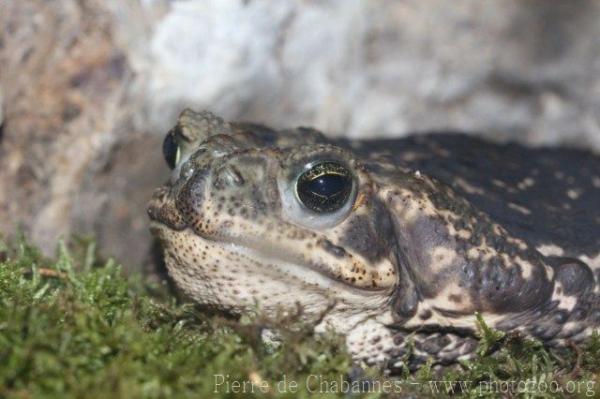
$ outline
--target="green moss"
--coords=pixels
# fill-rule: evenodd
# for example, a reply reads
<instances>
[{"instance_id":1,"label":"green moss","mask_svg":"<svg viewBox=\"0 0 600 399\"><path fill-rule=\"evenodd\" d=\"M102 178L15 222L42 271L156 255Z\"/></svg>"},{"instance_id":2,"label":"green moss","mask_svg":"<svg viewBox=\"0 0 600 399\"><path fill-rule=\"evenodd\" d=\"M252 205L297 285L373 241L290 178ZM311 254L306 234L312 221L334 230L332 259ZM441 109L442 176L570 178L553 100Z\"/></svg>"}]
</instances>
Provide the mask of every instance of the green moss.
<instances>
[{"instance_id":1,"label":"green moss","mask_svg":"<svg viewBox=\"0 0 600 399\"><path fill-rule=\"evenodd\" d=\"M149 284L138 277L126 277L112 260L103 261L96 256L93 241L80 240L69 248L61 243L56 260L44 258L35 248L21 242L10 247L0 246L0 397L19 398L172 398L245 397L253 389L255 397L348 397L343 391L357 386L348 384L348 375L355 374L340 337L315 335L305 326L292 323L293 317L283 318L272 327L280 333L282 339L268 344L261 338L265 321L258 319L231 320L218 315L208 315L190 304L177 304L163 287ZM441 372L427 365L411 375L407 370L396 380L387 379L376 370L366 370L360 378L371 383L371 389L440 396L456 390L473 397L486 392L492 381L530 381L535 378L556 381L565 389L575 382L590 382L600 367L600 339L596 336L575 351L549 352L536 342L494 332L480 319L482 338L477 358ZM351 397L387 397L378 393L361 393ZM245 394L234 394L243 389L233 385L245 382ZM586 397L585 385L580 385L579 396ZM260 386L268 386L263 394ZM295 328L278 328L283 325Z\"/></svg>"}]
</instances>

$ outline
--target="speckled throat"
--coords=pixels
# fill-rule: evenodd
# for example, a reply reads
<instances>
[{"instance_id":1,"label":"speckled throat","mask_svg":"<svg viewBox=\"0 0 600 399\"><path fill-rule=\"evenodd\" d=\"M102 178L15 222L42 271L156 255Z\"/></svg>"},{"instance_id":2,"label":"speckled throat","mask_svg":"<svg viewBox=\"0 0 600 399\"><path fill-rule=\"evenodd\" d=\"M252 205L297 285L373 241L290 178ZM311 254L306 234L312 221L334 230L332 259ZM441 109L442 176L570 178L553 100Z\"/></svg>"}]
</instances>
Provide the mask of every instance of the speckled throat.
<instances>
[{"instance_id":1,"label":"speckled throat","mask_svg":"<svg viewBox=\"0 0 600 399\"><path fill-rule=\"evenodd\" d=\"M153 233L162 244L169 273L180 288L196 301L236 312L260 311L270 315L303 307L302 317L317 324L316 329L331 328L346 336L349 350L357 361L392 366L411 348L410 367L430 358L445 364L470 355L476 346L475 315L479 312L490 327L537 337L549 345L583 339L600 326L600 175L600 157L583 151L559 149L532 149L513 144L495 144L462 135L428 135L395 140L360 141L330 140L314 129L304 128L276 131L265 126L243 123L228 123L210 113L185 110L167 137L164 154L173 168L172 180L156 191L149 208Z\"/></svg>"}]
</instances>

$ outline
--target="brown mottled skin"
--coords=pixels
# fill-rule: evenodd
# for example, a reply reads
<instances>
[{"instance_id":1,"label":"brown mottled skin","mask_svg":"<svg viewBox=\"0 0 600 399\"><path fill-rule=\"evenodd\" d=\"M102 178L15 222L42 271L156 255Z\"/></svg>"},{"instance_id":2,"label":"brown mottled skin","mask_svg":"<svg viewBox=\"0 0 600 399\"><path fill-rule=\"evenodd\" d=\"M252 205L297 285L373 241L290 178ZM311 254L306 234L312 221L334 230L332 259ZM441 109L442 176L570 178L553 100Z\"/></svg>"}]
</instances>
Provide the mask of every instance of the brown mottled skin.
<instances>
[{"instance_id":1,"label":"brown mottled skin","mask_svg":"<svg viewBox=\"0 0 600 399\"><path fill-rule=\"evenodd\" d=\"M560 149L531 149L515 144L501 145L462 135L427 135L395 140L356 141L332 140L312 129L300 128L277 132L261 125L227 123L210 113L185 110L165 140L165 153L174 170L169 184L157 190L149 208L153 233L162 244L169 273L182 290L197 302L236 312L258 311L270 315L303 307L302 317L315 321L318 331L329 327L346 336L349 350L357 361L396 367L414 342L408 361L411 367L429 358L446 364L471 355L476 345L475 315L479 312L490 327L536 337L551 346L581 340L600 327L600 157L584 151ZM329 187L336 184L346 189L335 191L335 209L313 210L302 197L301 175L317 165L333 161L335 177L327 176Z\"/></svg>"}]
</instances>

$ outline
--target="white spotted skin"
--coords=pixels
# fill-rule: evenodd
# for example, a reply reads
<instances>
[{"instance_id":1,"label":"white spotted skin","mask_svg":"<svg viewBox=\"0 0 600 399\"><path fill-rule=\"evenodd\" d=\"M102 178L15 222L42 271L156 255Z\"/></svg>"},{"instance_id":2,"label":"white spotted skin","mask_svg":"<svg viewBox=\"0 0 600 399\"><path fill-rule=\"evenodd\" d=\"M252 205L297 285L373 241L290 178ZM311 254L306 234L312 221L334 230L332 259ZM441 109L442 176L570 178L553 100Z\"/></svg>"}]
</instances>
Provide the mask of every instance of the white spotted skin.
<instances>
[{"instance_id":1,"label":"white spotted skin","mask_svg":"<svg viewBox=\"0 0 600 399\"><path fill-rule=\"evenodd\" d=\"M515 203L509 201L508 206L511 208L523 214L524 215L529 215L531 214L531 210Z\"/></svg>"},{"instance_id":2,"label":"white spotted skin","mask_svg":"<svg viewBox=\"0 0 600 399\"><path fill-rule=\"evenodd\" d=\"M432 272L437 273L446 269L453 264L456 259L457 255L456 251L454 249L443 246L435 246L430 252L430 257L432 261L431 266Z\"/></svg>"},{"instance_id":3,"label":"white spotted skin","mask_svg":"<svg viewBox=\"0 0 600 399\"><path fill-rule=\"evenodd\" d=\"M600 251L596 256L592 257L585 255L579 258L582 262L586 263L594 272L595 278L595 284L594 293L600 294Z\"/></svg>"},{"instance_id":4,"label":"white spotted skin","mask_svg":"<svg viewBox=\"0 0 600 399\"><path fill-rule=\"evenodd\" d=\"M461 178L457 178L456 183L467 192L471 194L483 194L484 192L483 190L470 184L465 180Z\"/></svg>"},{"instance_id":5,"label":"white spotted skin","mask_svg":"<svg viewBox=\"0 0 600 399\"><path fill-rule=\"evenodd\" d=\"M348 324L353 327L347 332L346 339L346 343L348 351L353 358L358 359L368 365L384 364L389 358L390 351L394 350L398 345L394 344L393 331L386 327L385 324L375 318L362 318Z\"/></svg>"},{"instance_id":6,"label":"white spotted skin","mask_svg":"<svg viewBox=\"0 0 600 399\"><path fill-rule=\"evenodd\" d=\"M556 245L542 245L538 247L537 248L537 249L542 255L547 256L563 256L564 252L564 249Z\"/></svg>"},{"instance_id":7,"label":"white spotted skin","mask_svg":"<svg viewBox=\"0 0 600 399\"><path fill-rule=\"evenodd\" d=\"M573 295L565 295L564 290L562 283L558 282L555 285L551 300L558 302L558 309L564 310L568 312L572 312L572 311L575 306L577 302L577 297Z\"/></svg>"}]
</instances>

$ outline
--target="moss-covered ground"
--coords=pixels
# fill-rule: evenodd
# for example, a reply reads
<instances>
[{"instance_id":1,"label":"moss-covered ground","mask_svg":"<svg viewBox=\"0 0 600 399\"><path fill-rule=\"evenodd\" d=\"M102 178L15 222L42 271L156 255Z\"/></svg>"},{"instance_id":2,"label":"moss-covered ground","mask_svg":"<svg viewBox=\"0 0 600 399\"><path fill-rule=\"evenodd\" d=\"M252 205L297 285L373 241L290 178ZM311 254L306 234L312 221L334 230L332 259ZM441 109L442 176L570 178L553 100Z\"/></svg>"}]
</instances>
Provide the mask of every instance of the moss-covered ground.
<instances>
[{"instance_id":1,"label":"moss-covered ground","mask_svg":"<svg viewBox=\"0 0 600 399\"><path fill-rule=\"evenodd\" d=\"M140 277L124 276L119 265L110 260L102 261L96 256L94 243L79 239L75 245L60 245L55 259L48 259L23 241L0 247L0 398L115 398L344 397L429 397L464 396L575 397L600 397L600 384L596 383L600 366L600 340L596 335L582 345L565 350L549 351L537 342L495 332L480 324L481 339L477 358L440 373L427 364L415 373L403 372L392 379L375 369L361 370L353 366L340 337L315 335L305 326L290 327L292 320L282 320L271 326L282 338L275 341L263 339L265 322L258 319L234 320L202 311L192 305L176 301L165 287L147 282Z\"/></svg>"}]
</instances>

